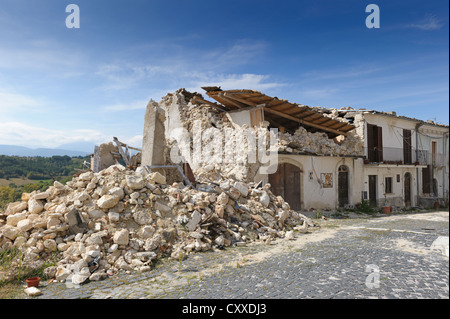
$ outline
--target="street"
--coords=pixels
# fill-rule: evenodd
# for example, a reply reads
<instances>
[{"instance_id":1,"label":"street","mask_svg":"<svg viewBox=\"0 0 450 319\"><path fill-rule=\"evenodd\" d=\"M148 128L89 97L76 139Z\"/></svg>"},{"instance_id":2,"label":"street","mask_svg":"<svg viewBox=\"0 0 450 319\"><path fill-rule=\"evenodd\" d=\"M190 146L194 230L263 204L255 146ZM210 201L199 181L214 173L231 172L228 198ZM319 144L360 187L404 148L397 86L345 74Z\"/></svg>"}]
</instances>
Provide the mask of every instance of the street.
<instances>
[{"instance_id":1,"label":"street","mask_svg":"<svg viewBox=\"0 0 450 319\"><path fill-rule=\"evenodd\" d=\"M429 212L431 213L398 214L375 217L364 215L347 218L336 218L330 217L326 220L315 220L319 226L306 234L296 233L294 240L280 239L270 245L261 243L190 255L184 260L167 260L157 264L150 272L142 273L121 274L99 282L91 282L78 287L70 287L62 283L43 284L41 298L52 298L71 299L76 298L111 299L140 298L199 299L327 299L331 298L372 299L419 299L430 298L434 299L449 298L449 260L441 246L432 245L439 238L448 244L449 224L449 212Z\"/></svg>"}]
</instances>

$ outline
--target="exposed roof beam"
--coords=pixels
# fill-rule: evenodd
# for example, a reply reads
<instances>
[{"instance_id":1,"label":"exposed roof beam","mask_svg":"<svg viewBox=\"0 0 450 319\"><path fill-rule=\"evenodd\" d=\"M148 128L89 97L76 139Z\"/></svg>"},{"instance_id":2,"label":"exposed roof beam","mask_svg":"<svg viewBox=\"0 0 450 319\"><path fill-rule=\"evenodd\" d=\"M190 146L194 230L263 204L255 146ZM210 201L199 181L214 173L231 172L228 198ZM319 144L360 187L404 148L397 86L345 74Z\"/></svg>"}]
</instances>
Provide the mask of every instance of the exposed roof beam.
<instances>
[{"instance_id":1,"label":"exposed roof beam","mask_svg":"<svg viewBox=\"0 0 450 319\"><path fill-rule=\"evenodd\" d=\"M228 95L230 94L227 93L219 93L218 96L222 99L228 102L238 108L241 108L247 106L245 105L249 105L249 103L242 105L242 103L234 101L235 99Z\"/></svg>"},{"instance_id":2,"label":"exposed roof beam","mask_svg":"<svg viewBox=\"0 0 450 319\"><path fill-rule=\"evenodd\" d=\"M329 128L325 126L319 124L315 124L298 118L291 116L281 112L276 111L266 107L264 107L264 111L282 117L295 121L303 125L305 125L320 129L324 131L330 132L338 135L342 135L346 136L347 134L348 133L337 130Z\"/></svg>"},{"instance_id":3,"label":"exposed roof beam","mask_svg":"<svg viewBox=\"0 0 450 319\"><path fill-rule=\"evenodd\" d=\"M195 96L193 97L194 101L195 101L206 104L215 109L222 112L229 111L227 110L229 109L224 106L220 105L216 103L211 102L201 98L199 96Z\"/></svg>"}]
</instances>

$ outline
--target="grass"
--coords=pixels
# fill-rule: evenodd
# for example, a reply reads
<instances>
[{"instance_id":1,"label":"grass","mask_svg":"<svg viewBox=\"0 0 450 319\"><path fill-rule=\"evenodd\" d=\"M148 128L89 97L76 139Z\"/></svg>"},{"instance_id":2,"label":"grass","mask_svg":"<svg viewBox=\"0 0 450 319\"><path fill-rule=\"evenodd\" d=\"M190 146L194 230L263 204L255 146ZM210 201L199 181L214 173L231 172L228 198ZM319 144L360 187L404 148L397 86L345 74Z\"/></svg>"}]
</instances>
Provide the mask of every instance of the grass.
<instances>
[{"instance_id":1,"label":"grass","mask_svg":"<svg viewBox=\"0 0 450 319\"><path fill-rule=\"evenodd\" d=\"M25 255L21 249L15 248L14 248L0 252L0 270L3 274L0 278L0 288L23 284L23 280L29 277L39 277L43 280L47 279L44 273L45 269L51 266L56 266L58 259L58 253L52 253L44 254L45 257L39 257L33 267L28 263L24 262ZM2 297L1 292L0 297Z\"/></svg>"},{"instance_id":2,"label":"grass","mask_svg":"<svg viewBox=\"0 0 450 319\"><path fill-rule=\"evenodd\" d=\"M11 183L16 185L18 186L32 184L37 184L41 182L46 182L50 180L31 180L27 178L23 177L21 178L10 178L9 180L2 178L0 178L0 186L9 186Z\"/></svg>"}]
</instances>

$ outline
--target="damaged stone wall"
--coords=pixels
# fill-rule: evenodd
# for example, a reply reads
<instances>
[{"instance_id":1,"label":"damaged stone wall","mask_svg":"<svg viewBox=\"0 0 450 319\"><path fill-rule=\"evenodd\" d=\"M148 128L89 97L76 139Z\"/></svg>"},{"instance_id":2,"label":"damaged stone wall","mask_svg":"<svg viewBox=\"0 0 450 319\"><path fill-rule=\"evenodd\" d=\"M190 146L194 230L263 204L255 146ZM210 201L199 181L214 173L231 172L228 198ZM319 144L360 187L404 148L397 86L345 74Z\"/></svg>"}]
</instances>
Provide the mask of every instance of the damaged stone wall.
<instances>
[{"instance_id":1,"label":"damaged stone wall","mask_svg":"<svg viewBox=\"0 0 450 319\"><path fill-rule=\"evenodd\" d=\"M160 121L164 127L165 144L157 146L165 155L165 163L188 162L199 181L212 181L219 182L223 179L231 179L248 182L253 181L262 164L258 159L254 161L251 153L254 141L248 138L249 134L256 136L265 136L265 150L271 150L276 152L309 153L309 154L338 156L343 155L363 155L363 143L362 134L358 134L360 130L358 126L356 130L349 132L346 137L342 136L332 139L322 132L311 133L301 126L296 130L294 134L278 132L276 146L269 143L270 135L268 130L269 122L263 121L259 127L248 128L248 125L236 125L226 112L221 112L211 107L207 104L200 104L191 100L195 95L203 99L200 94L188 92L182 88L175 92L168 94L158 103L151 101L148 106L147 113L153 112L150 108L164 111L164 119ZM338 111L330 111L323 114L340 121L349 122L346 118L340 117Z\"/></svg>"},{"instance_id":2,"label":"damaged stone wall","mask_svg":"<svg viewBox=\"0 0 450 319\"><path fill-rule=\"evenodd\" d=\"M160 145L157 147L164 150L166 164L188 162L197 180L201 182L212 181L220 182L221 180L230 178L241 181L252 181L259 166L258 164L249 162L247 153L248 143L246 136L248 132L248 127L235 126L225 114L204 105L191 102L191 97L198 94L193 94L181 89L167 95L158 103L149 103L148 108L159 108L165 111L164 125L166 138L164 147ZM262 133L266 134L266 129L262 129ZM253 134L258 134L256 129Z\"/></svg>"}]
</instances>

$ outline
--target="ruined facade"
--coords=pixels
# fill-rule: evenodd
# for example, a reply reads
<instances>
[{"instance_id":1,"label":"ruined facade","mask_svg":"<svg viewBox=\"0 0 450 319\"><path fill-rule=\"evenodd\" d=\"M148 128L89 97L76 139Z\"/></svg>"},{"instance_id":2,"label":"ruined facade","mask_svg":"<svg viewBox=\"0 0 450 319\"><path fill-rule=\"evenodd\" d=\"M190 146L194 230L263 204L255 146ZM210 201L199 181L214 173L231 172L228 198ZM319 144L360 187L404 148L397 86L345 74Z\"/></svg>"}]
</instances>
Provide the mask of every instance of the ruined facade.
<instances>
[{"instance_id":1,"label":"ruined facade","mask_svg":"<svg viewBox=\"0 0 450 319\"><path fill-rule=\"evenodd\" d=\"M147 109L142 158L142 165L177 163L184 167L188 164L197 182L207 182L220 183L223 179L269 184L274 194L282 196L295 210L351 208L366 199L374 206L390 205L398 207L429 206L438 201L445 205L448 199L448 126L399 116L395 114L366 110L355 110L351 108L333 109L310 107L274 98L252 90L233 90L223 91L217 87L205 87L206 95L217 102L211 102L198 93L191 93L181 89L164 97L159 103L150 100Z\"/></svg>"}]
</instances>

